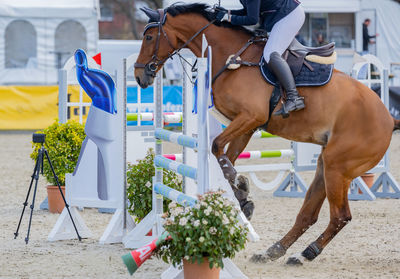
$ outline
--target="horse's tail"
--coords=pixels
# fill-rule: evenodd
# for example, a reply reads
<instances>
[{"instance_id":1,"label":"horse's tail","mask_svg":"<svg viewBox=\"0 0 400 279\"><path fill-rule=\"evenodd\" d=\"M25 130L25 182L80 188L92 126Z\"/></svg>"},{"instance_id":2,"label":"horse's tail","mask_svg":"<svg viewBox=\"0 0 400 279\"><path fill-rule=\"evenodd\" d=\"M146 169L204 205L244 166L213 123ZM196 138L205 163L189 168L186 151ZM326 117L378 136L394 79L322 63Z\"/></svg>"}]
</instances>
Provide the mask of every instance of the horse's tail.
<instances>
[{"instance_id":1,"label":"horse's tail","mask_svg":"<svg viewBox=\"0 0 400 279\"><path fill-rule=\"evenodd\" d=\"M393 131L398 130L400 130L400 120L398 120L394 118L393 117L394 122L394 126Z\"/></svg>"}]
</instances>

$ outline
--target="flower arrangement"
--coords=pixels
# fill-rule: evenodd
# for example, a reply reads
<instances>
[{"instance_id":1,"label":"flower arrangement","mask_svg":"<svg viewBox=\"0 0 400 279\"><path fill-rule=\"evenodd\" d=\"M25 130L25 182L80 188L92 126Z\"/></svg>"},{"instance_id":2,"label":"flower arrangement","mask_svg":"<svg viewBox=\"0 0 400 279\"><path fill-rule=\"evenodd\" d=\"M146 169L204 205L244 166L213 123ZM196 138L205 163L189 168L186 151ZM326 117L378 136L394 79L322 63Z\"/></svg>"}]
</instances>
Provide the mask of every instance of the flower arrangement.
<instances>
[{"instance_id":1,"label":"flower arrangement","mask_svg":"<svg viewBox=\"0 0 400 279\"><path fill-rule=\"evenodd\" d=\"M198 197L198 201L194 207L183 207L174 202L170 202L168 211L163 216L165 221L164 228L170 234L172 239L168 241L156 251L156 255L161 258L166 262L177 266L181 263L183 258L186 262L202 264L207 257L210 267L223 268L223 258L233 258L237 252L244 248L247 237L248 229L238 224L237 217L240 211L236 208L235 204L227 199L222 197L223 191L210 192Z\"/></svg>"}]
</instances>

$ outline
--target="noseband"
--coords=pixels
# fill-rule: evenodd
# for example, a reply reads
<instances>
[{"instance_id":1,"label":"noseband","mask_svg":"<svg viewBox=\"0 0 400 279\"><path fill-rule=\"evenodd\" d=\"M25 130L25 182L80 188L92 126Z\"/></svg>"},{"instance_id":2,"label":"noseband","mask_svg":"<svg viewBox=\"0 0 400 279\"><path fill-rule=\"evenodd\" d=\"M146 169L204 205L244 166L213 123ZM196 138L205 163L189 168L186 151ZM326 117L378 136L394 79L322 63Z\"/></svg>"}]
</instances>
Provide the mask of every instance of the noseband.
<instances>
[{"instance_id":1,"label":"noseband","mask_svg":"<svg viewBox=\"0 0 400 279\"><path fill-rule=\"evenodd\" d=\"M163 9L159 9L158 12L160 21L147 24L143 34L145 34L151 28L157 27L158 29L157 37L156 42L155 51L150 61L145 64L137 63L133 64L135 68L144 68L145 74L150 76L154 78L159 67L163 65L165 61L177 54L179 55L179 51L187 46L191 42L208 27L216 21L213 20L204 26L189 39L180 47L176 49L173 47L163 27L166 21L166 17L167 13ZM158 56L161 34L161 32L166 39L169 45L174 51L168 54L169 55L161 60Z\"/></svg>"}]
</instances>

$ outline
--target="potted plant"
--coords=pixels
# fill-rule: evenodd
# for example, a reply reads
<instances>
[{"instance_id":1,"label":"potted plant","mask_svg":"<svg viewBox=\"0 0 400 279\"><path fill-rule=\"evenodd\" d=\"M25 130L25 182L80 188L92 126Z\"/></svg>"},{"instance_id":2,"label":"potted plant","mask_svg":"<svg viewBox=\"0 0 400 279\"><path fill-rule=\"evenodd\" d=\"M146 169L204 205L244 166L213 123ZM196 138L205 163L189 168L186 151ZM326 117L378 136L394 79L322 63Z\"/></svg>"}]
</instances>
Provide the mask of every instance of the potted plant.
<instances>
[{"instance_id":1,"label":"potted plant","mask_svg":"<svg viewBox=\"0 0 400 279\"><path fill-rule=\"evenodd\" d=\"M134 217L136 223L140 222L147 214L149 214L152 208L152 179L155 174L154 159L155 155L153 150L149 148L146 157L134 164L128 164L127 171L127 182L128 186L127 191L127 198L130 205L128 210ZM174 172L163 169L163 184L164 184L178 191L182 191L182 181L178 175ZM171 200L165 199L164 198L163 204L165 213Z\"/></svg>"},{"instance_id":2,"label":"potted plant","mask_svg":"<svg viewBox=\"0 0 400 279\"><path fill-rule=\"evenodd\" d=\"M183 207L174 202L170 202L168 212L164 214L165 223L164 228L171 235L171 240L166 242L155 252L157 256L162 258L165 262L170 263L176 267L180 265L183 261L184 279L196 278L198 279L202 278L206 279L219 278L220 269L223 268L223 258L233 258L237 252L244 248L246 242L248 229L238 224L237 216L240 211L232 202L222 197L222 191L210 192L200 196L198 202L193 208Z\"/></svg>"},{"instance_id":3,"label":"potted plant","mask_svg":"<svg viewBox=\"0 0 400 279\"><path fill-rule=\"evenodd\" d=\"M44 146L48 152L51 161L60 184L65 194L65 174L73 172L75 168L79 155L82 143L85 137L84 127L85 126L74 121L69 121L63 124L61 124L57 121L42 131L39 132L46 135ZM53 174L46 158L44 158L43 174L49 184L47 187L49 211L53 213L61 213L64 207L64 201L63 201ZM37 143L32 143L33 151L30 156L34 160L36 160L41 144Z\"/></svg>"}]
</instances>

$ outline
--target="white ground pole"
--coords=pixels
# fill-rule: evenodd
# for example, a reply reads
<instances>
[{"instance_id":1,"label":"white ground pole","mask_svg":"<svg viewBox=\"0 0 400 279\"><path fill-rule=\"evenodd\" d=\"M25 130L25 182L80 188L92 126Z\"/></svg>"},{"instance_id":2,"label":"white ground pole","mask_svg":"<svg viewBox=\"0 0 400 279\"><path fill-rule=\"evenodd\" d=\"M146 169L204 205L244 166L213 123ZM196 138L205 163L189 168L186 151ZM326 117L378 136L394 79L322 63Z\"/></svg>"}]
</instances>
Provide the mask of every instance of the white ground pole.
<instances>
[{"instance_id":1,"label":"white ground pole","mask_svg":"<svg viewBox=\"0 0 400 279\"><path fill-rule=\"evenodd\" d=\"M126 100L126 94L117 85L117 114L111 115L91 106L86 123L91 125L84 127L87 137L83 143L77 165L73 174L66 174L66 199L71 208L71 212L75 218L78 230L84 238L92 237L92 234L77 211L77 207L89 207L117 209L100 239L100 244L121 242L124 234L135 226L131 217L124 213L125 203L124 185L125 181L123 161L124 153L124 122L126 125L126 115L124 99ZM74 60L72 56L60 74L60 120L65 121L66 117L67 103L67 87L70 80L77 85ZM65 209L64 209L48 237L49 241L69 239L76 238L73 228ZM109 133L105 133L104 124L112 128ZM96 67L88 56L89 67ZM122 80L117 83L123 84Z\"/></svg>"}]
</instances>

